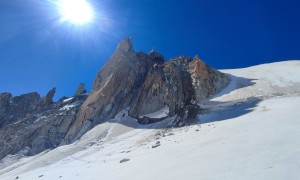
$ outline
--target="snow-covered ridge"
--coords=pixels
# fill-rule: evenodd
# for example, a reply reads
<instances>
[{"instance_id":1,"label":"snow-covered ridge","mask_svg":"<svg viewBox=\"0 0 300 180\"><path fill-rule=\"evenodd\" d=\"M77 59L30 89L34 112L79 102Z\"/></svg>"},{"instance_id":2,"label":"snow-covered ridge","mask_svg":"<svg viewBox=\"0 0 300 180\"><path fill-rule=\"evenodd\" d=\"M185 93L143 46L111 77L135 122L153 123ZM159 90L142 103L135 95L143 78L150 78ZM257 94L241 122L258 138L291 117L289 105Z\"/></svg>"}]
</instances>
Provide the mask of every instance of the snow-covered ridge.
<instances>
[{"instance_id":1,"label":"snow-covered ridge","mask_svg":"<svg viewBox=\"0 0 300 180\"><path fill-rule=\"evenodd\" d=\"M271 179L300 179L300 144L299 140L300 136L300 61L287 61L261 65L241 69L223 70L224 73L230 74L232 82L222 91L205 102L204 106L213 109L209 113L200 115L199 123L187 127L172 129L165 129L166 125L174 119L169 118L161 122L150 125L139 125L136 120L127 116L127 110L123 111L113 119L96 127L83 136L80 140L73 144L57 148L49 152L45 152L32 157L24 157L13 165L0 169L0 179L40 179L137 179L246 179L256 179L260 180ZM163 115L163 110L160 115L157 111L155 116ZM228 107L224 111L222 107ZM13 159L8 157L6 161Z\"/></svg>"},{"instance_id":2,"label":"snow-covered ridge","mask_svg":"<svg viewBox=\"0 0 300 180\"><path fill-rule=\"evenodd\" d=\"M230 75L231 77L231 82L226 88L216 95L215 94L209 101L217 101L222 102L240 100L249 98L253 97L262 98L268 98L276 96L293 95L299 95L300 83L300 63L299 59L294 61L286 61L260 65L247 68L239 69L221 70L221 71Z\"/></svg>"}]
</instances>

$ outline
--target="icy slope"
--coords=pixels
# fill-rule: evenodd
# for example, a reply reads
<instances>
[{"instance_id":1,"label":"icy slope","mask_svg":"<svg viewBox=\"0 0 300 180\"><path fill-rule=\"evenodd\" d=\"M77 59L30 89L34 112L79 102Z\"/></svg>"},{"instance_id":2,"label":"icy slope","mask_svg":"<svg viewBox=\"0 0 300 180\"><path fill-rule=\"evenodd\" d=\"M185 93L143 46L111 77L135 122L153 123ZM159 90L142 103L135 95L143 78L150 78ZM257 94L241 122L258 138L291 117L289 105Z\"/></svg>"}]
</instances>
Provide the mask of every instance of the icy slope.
<instances>
[{"instance_id":1,"label":"icy slope","mask_svg":"<svg viewBox=\"0 0 300 180\"><path fill-rule=\"evenodd\" d=\"M208 113L200 116L199 123L191 126L175 129L165 129L166 125L173 119L171 118L159 123L145 126L137 124L135 120L126 116L126 111L122 112L114 119L109 122L100 125L91 130L79 141L71 145L60 147L49 152L45 152L33 157L22 158L15 164L0 169L0 179L46 179L152 179L266 179L300 179L300 130L300 94L300 61L287 61L277 63L261 65L243 69L227 70L222 71L231 74L232 80L229 86L209 101L204 103L212 110ZM6 163L14 158L5 158ZM120 164L121 160L126 161Z\"/></svg>"},{"instance_id":2,"label":"icy slope","mask_svg":"<svg viewBox=\"0 0 300 180\"><path fill-rule=\"evenodd\" d=\"M299 60L295 61L286 61L268 64L265 64L242 69L237 69L225 70L221 71L231 75L231 79L232 81L228 87L227 87L213 98L209 101L218 101L222 102L227 101L231 101L245 99L251 97L256 97L267 98L276 96L291 95L299 95L300 87L300 61Z\"/></svg>"}]
</instances>

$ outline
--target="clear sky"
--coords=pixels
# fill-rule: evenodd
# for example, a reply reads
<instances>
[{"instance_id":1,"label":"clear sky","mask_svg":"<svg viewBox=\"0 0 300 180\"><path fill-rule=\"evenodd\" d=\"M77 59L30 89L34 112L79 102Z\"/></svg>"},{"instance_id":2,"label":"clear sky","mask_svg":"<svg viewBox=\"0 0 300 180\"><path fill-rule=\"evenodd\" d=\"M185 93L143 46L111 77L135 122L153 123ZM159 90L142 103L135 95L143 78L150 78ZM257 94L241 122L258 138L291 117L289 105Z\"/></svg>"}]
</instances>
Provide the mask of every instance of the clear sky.
<instances>
[{"instance_id":1,"label":"clear sky","mask_svg":"<svg viewBox=\"0 0 300 180\"><path fill-rule=\"evenodd\" d=\"M80 82L84 82L89 90L93 80L97 73L112 53L121 39L131 36L135 50L148 52L154 47L159 52L163 54L166 59L182 55L193 56L197 54L208 64L219 69L245 67L258 64L293 59L300 59L300 0L294 0L146 0L89 0L95 12L95 19L87 25L76 25L61 21L57 6L52 3L60 0L0 0L0 92L10 92L16 95L36 91L43 96L53 87L57 87L57 93L55 99L65 96L72 96Z\"/></svg>"}]
</instances>

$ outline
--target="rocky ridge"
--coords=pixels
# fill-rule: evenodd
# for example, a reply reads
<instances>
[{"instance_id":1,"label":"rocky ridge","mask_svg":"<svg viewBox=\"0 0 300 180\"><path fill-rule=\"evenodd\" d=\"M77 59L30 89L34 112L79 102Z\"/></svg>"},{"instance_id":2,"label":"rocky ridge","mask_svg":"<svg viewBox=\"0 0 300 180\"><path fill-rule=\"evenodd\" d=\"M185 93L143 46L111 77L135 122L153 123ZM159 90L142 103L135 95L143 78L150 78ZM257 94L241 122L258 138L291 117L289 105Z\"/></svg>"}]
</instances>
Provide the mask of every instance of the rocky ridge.
<instances>
[{"instance_id":1,"label":"rocky ridge","mask_svg":"<svg viewBox=\"0 0 300 180\"><path fill-rule=\"evenodd\" d=\"M85 100L87 98L87 94L81 94L68 99L64 98L56 102L52 101L55 91L55 87L44 97L40 97L39 93L31 93L13 97L10 93L4 93L0 94L0 159L9 154L30 155L34 155L48 149L54 148L60 145L68 130L68 129L75 119L80 106Z\"/></svg>"},{"instance_id":2,"label":"rocky ridge","mask_svg":"<svg viewBox=\"0 0 300 180\"><path fill-rule=\"evenodd\" d=\"M202 100L218 92L228 84L229 80L228 76L207 65L197 56L193 58L182 56L165 61L164 57L159 53L153 50L148 54L141 52L135 52L132 45L132 40L129 38L121 41L113 54L96 76L92 86L91 92L87 95L83 84L80 84L73 97L69 98L63 97L57 102L51 101L57 89L53 88L45 97L40 97L39 93L31 93L15 97L8 93L4 93L0 94L0 137L0 159L9 154L14 154L18 153L26 155L33 155L45 150L57 147L57 146L72 143L93 127L110 119L114 118L117 114L126 109L130 117L135 117L140 124L147 124L157 122L169 117L175 117L174 126L182 126L193 121L201 111L200 106ZM162 110L164 110L165 116L154 116Z\"/></svg>"},{"instance_id":3,"label":"rocky ridge","mask_svg":"<svg viewBox=\"0 0 300 180\"><path fill-rule=\"evenodd\" d=\"M189 112L200 114L200 108L198 105L202 100L224 88L229 83L229 78L224 74L207 65L197 56L193 58L182 56L175 58L165 62L164 57L159 53L153 50L148 54L141 52L135 52L132 45L132 40L129 38L121 41L113 54L104 66L99 72L94 80L90 94L81 107L74 123L67 134L65 139L65 143L73 142L80 137L87 131L96 125L106 121L112 118L119 112L125 109L129 109L129 115L137 119L140 123L145 124L151 123L162 120L167 117L175 116L178 112L187 111L184 116L177 116L177 125L182 125L197 117ZM164 117L154 118L146 115L160 110L166 106L168 109L168 115Z\"/></svg>"}]
</instances>

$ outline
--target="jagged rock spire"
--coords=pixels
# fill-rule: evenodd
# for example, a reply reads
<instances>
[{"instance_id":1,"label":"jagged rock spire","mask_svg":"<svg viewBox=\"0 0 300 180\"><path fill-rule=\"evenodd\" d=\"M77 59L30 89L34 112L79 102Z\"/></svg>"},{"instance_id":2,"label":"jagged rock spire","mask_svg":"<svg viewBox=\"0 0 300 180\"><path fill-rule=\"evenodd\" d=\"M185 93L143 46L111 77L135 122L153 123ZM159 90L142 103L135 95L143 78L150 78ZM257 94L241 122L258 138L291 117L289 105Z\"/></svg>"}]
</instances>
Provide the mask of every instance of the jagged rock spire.
<instances>
[{"instance_id":1,"label":"jagged rock spire","mask_svg":"<svg viewBox=\"0 0 300 180\"><path fill-rule=\"evenodd\" d=\"M80 83L74 95L74 96L78 96L83 94L86 93L85 86L85 84L84 83Z\"/></svg>"},{"instance_id":2,"label":"jagged rock spire","mask_svg":"<svg viewBox=\"0 0 300 180\"><path fill-rule=\"evenodd\" d=\"M134 51L132 43L132 38L130 37L122 40L121 41L118 45L117 50L116 48L115 54L125 53L130 52L134 52Z\"/></svg>"},{"instance_id":3,"label":"jagged rock spire","mask_svg":"<svg viewBox=\"0 0 300 180\"><path fill-rule=\"evenodd\" d=\"M55 87L51 89L43 99L42 101L42 105L45 106L53 103L53 100L52 100L54 96L56 91L56 87Z\"/></svg>"}]
</instances>

